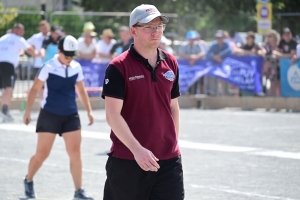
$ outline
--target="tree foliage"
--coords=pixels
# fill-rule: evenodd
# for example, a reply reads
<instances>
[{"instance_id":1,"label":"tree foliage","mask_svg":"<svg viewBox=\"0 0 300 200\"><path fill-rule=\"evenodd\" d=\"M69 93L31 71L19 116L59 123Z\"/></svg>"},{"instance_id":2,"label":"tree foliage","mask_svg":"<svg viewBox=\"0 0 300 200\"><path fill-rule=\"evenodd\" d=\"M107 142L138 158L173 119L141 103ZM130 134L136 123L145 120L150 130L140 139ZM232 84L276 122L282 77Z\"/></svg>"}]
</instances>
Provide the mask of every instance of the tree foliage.
<instances>
[{"instance_id":1,"label":"tree foliage","mask_svg":"<svg viewBox=\"0 0 300 200\"><path fill-rule=\"evenodd\" d=\"M156 5L161 12L168 13L176 13L180 16L178 20L179 32L183 30L194 29L201 31L204 35L209 34L217 29L233 30L241 31L256 30L256 6L257 0L148 0L146 4L151 4ZM81 0L79 4L85 11L120 12L130 12L137 6L145 3L145 1L139 0L129 0L125 1L115 0ZM270 0L273 4L273 13L298 12L300 5L300 1L292 0ZM288 18L274 16L273 22L275 27L279 28L280 23Z\"/></svg>"},{"instance_id":2,"label":"tree foliage","mask_svg":"<svg viewBox=\"0 0 300 200\"><path fill-rule=\"evenodd\" d=\"M10 24L18 15L17 10L16 8L6 8L6 10L1 2L0 3L0 31L3 32L1 31L6 31L5 29L9 23Z\"/></svg>"}]
</instances>

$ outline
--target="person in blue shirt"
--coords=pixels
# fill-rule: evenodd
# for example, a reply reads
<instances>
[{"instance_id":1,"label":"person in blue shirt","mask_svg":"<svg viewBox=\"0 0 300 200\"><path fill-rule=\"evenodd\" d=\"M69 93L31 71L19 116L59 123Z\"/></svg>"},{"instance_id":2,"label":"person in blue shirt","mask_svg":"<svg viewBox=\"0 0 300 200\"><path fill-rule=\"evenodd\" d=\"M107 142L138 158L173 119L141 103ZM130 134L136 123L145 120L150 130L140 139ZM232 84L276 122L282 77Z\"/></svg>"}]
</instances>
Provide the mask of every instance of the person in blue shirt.
<instances>
[{"instance_id":1,"label":"person in blue shirt","mask_svg":"<svg viewBox=\"0 0 300 200\"><path fill-rule=\"evenodd\" d=\"M232 54L232 50L229 43L225 41L225 36L224 31L220 30L218 30L215 35L216 39L216 42L212 43L206 55L207 59L210 59L216 62L221 64L225 58L231 54ZM221 79L218 79L218 83L217 83L215 88L217 95L223 95L225 94L225 90L224 83Z\"/></svg>"},{"instance_id":2,"label":"person in blue shirt","mask_svg":"<svg viewBox=\"0 0 300 200\"><path fill-rule=\"evenodd\" d=\"M58 48L57 43L59 40L62 34L61 27L54 25L52 26L51 27L51 31L49 35L44 39L40 53L43 60L43 63L45 63L54 57L58 52Z\"/></svg>"},{"instance_id":3,"label":"person in blue shirt","mask_svg":"<svg viewBox=\"0 0 300 200\"><path fill-rule=\"evenodd\" d=\"M230 46L226 41L225 43L225 36L223 31L222 30L218 30L215 35L216 39L216 42L213 43L209 49L206 55L207 58L210 59L214 60L215 62L222 63L223 59L230 55L232 52L232 50Z\"/></svg>"}]
</instances>

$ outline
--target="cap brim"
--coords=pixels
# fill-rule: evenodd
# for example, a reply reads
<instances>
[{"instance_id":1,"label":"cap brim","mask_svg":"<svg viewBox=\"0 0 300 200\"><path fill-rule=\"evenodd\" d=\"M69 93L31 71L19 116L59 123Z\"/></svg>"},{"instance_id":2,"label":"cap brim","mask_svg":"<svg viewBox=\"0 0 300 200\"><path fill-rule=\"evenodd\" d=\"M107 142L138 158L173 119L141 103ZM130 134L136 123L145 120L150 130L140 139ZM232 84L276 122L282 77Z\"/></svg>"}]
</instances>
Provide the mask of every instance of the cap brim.
<instances>
[{"instance_id":1,"label":"cap brim","mask_svg":"<svg viewBox=\"0 0 300 200\"><path fill-rule=\"evenodd\" d=\"M72 57L75 56L76 52L74 51L63 51L63 54L66 56Z\"/></svg>"},{"instance_id":2,"label":"cap brim","mask_svg":"<svg viewBox=\"0 0 300 200\"><path fill-rule=\"evenodd\" d=\"M168 17L165 16L160 14L152 14L154 15L150 15L145 18L141 20L138 21L141 23L148 23L157 18L160 17L162 21L164 24L168 23L169 20Z\"/></svg>"}]
</instances>

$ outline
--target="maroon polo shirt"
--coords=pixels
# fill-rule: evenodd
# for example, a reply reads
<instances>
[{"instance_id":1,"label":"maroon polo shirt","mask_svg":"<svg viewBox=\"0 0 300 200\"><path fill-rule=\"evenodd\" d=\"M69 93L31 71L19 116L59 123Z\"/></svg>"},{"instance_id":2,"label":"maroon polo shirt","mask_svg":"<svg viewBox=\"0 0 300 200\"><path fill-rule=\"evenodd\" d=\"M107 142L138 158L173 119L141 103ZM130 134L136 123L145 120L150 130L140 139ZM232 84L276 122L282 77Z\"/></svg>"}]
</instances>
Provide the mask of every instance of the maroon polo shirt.
<instances>
[{"instance_id":1,"label":"maroon polo shirt","mask_svg":"<svg viewBox=\"0 0 300 200\"><path fill-rule=\"evenodd\" d=\"M102 98L106 96L124 100L121 114L127 123L132 133L142 146L152 152L158 159L163 160L174 158L180 155L176 133L175 125L173 119L170 104L172 99L180 96L178 79L178 65L175 57L164 51L158 49L158 57L155 69L152 68L147 59L143 58L134 48L133 44L129 50L112 60L107 69L103 86ZM111 155L118 158L134 160L134 157L130 150L117 138L113 131L111 131L111 139L113 143L111 149Z\"/></svg>"}]
</instances>

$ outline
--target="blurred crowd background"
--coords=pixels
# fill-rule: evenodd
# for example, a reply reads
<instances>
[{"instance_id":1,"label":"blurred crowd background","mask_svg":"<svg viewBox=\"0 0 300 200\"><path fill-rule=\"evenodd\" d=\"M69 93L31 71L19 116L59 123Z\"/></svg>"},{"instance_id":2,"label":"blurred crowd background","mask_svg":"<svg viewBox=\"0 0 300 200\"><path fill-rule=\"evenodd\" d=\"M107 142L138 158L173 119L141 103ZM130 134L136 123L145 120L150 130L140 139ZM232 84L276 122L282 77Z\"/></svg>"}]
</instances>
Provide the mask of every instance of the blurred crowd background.
<instances>
[{"instance_id":1,"label":"blurred crowd background","mask_svg":"<svg viewBox=\"0 0 300 200\"><path fill-rule=\"evenodd\" d=\"M256 18L257 13L255 0L243 1L231 0L225 0L221 3L216 0L192 0L188 1L178 0L167 0L157 1L153 0L147 3L154 4L169 17L170 21L167 25L159 47L174 55L179 59L187 59L191 68L200 59L211 59L219 63L227 56L233 54L240 56L249 55L263 56L264 60L262 83L263 91L255 96L280 96L280 71L279 58L290 58L292 65L300 56L300 27L299 23L300 15L297 10L300 6L300 2L291 0L272 0L273 8L272 28L265 34L258 34ZM107 63L112 59L128 49L133 41L128 27L130 10L139 4L146 3L141 1L130 1L122 2L112 0L108 1L84 0L78 1L62 0L38 1L34 0L22 1L4 0L0 5L0 36L7 34L15 23L22 23L25 27L24 37L38 52L43 48L44 54L38 59L32 60L25 52L20 52L21 61L17 71L19 80L32 81L36 72L44 62L51 58L55 53L49 40L57 41L59 37L68 34L78 37L79 47L76 58L86 59L96 63ZM186 95L202 94L209 95L220 95L243 96L251 95L242 91L237 87L211 77L203 77L198 81L187 91ZM22 82L21 87L28 86L31 82Z\"/></svg>"}]
</instances>

